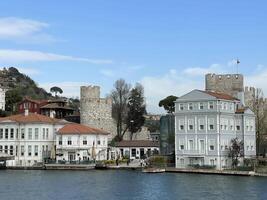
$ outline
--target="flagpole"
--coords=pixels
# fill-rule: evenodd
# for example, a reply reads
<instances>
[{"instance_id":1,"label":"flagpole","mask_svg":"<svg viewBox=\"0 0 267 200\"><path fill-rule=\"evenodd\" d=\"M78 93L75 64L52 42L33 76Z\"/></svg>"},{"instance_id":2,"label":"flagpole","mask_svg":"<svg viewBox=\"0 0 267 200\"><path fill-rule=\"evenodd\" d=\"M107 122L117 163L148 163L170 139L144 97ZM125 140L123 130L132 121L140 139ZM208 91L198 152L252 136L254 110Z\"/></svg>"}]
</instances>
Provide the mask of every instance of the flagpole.
<instances>
[{"instance_id":1,"label":"flagpole","mask_svg":"<svg viewBox=\"0 0 267 200\"><path fill-rule=\"evenodd\" d=\"M237 57L236 63L237 73L238 75L238 65L240 62L238 58Z\"/></svg>"}]
</instances>

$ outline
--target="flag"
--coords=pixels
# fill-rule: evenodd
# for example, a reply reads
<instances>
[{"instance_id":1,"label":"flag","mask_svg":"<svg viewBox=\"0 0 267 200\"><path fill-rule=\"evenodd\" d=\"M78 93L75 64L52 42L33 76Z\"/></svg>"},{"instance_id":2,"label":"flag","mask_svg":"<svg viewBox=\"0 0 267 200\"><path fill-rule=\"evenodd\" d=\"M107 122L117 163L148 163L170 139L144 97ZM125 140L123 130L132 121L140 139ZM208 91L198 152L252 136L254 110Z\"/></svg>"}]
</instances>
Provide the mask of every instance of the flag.
<instances>
[{"instance_id":1,"label":"flag","mask_svg":"<svg viewBox=\"0 0 267 200\"><path fill-rule=\"evenodd\" d=\"M237 62L238 65L240 62L238 58L236 62Z\"/></svg>"}]
</instances>

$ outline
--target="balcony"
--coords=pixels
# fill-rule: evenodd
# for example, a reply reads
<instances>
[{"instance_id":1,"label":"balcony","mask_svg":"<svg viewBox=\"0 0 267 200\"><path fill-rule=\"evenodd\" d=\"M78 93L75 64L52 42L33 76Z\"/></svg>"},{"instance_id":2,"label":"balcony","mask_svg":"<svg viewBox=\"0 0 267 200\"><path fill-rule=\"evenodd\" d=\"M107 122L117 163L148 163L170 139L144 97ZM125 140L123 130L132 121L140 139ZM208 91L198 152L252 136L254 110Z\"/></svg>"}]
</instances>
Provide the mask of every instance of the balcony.
<instances>
[{"instance_id":1,"label":"balcony","mask_svg":"<svg viewBox=\"0 0 267 200\"><path fill-rule=\"evenodd\" d=\"M205 154L205 152L200 150L177 150L177 154L189 156L204 156Z\"/></svg>"}]
</instances>

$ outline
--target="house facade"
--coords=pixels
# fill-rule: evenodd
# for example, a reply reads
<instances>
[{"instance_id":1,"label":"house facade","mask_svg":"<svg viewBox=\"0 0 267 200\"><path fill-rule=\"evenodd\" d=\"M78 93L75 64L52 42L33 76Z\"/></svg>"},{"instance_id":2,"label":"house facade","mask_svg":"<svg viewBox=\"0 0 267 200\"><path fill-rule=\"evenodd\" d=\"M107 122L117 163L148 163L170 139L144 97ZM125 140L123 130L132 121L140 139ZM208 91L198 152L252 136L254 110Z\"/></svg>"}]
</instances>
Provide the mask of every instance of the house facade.
<instances>
[{"instance_id":1,"label":"house facade","mask_svg":"<svg viewBox=\"0 0 267 200\"><path fill-rule=\"evenodd\" d=\"M155 141L147 140L123 140L123 141L116 143L115 147L118 149L119 155L122 159L122 157L127 157L131 159L143 159L148 157L154 154L158 154L159 152L159 142Z\"/></svg>"},{"instance_id":2,"label":"house facade","mask_svg":"<svg viewBox=\"0 0 267 200\"><path fill-rule=\"evenodd\" d=\"M57 131L56 140L56 158L57 162L70 162L68 163L76 162L98 160L107 160L108 141L108 137L109 133L99 129L94 128L79 124L71 123L66 125Z\"/></svg>"},{"instance_id":3,"label":"house facade","mask_svg":"<svg viewBox=\"0 0 267 200\"><path fill-rule=\"evenodd\" d=\"M44 159L51 158L54 151L55 146L55 134L57 130L64 126L64 124L67 122L56 119L51 118L41 115L25 111L25 113L2 118L0 118L0 151L14 157L14 160L7 161L7 166L30 166L44 161Z\"/></svg>"},{"instance_id":4,"label":"house facade","mask_svg":"<svg viewBox=\"0 0 267 200\"><path fill-rule=\"evenodd\" d=\"M239 100L234 97L221 93L217 93L209 91L194 90L179 98L175 103L175 144L176 166L178 168L185 168L191 165L207 165L214 166L218 169L226 168L231 166L231 159L228 156L232 138L238 138L239 140L244 142L244 158L251 158L256 155L255 132L255 117L253 112L247 108L243 108Z\"/></svg>"}]
</instances>

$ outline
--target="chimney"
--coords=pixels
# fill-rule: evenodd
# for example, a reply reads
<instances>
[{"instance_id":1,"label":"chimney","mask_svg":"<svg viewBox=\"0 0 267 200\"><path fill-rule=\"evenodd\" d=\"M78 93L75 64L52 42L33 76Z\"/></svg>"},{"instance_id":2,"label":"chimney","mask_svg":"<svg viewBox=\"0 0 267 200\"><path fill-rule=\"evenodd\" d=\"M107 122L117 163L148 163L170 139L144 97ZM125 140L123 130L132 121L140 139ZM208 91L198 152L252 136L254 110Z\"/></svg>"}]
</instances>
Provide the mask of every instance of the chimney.
<instances>
[{"instance_id":1,"label":"chimney","mask_svg":"<svg viewBox=\"0 0 267 200\"><path fill-rule=\"evenodd\" d=\"M26 109L24 111L24 116L28 116L29 115L29 111L30 110Z\"/></svg>"}]
</instances>

